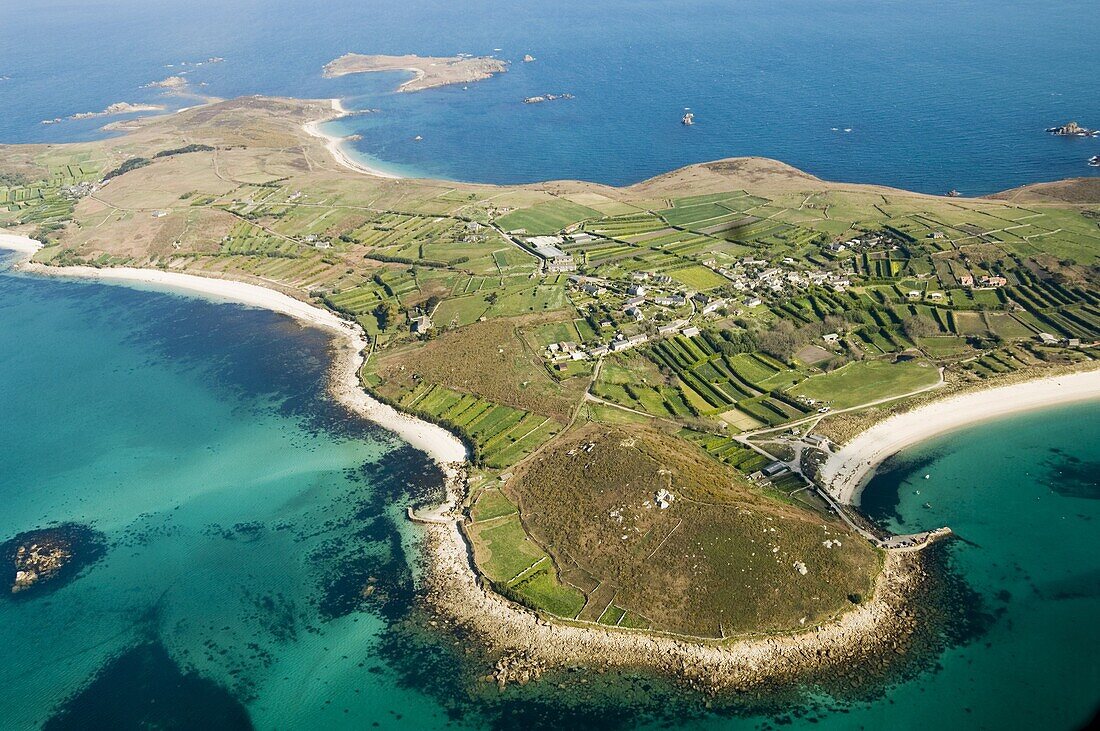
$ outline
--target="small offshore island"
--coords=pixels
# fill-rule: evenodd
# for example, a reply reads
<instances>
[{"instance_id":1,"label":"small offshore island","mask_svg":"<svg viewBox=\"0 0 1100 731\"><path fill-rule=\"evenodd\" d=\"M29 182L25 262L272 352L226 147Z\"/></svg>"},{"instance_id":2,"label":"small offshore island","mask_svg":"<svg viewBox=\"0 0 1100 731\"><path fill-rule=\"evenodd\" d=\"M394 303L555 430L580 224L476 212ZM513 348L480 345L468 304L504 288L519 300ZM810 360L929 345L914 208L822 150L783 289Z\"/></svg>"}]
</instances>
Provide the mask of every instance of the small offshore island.
<instances>
[{"instance_id":1,"label":"small offshore island","mask_svg":"<svg viewBox=\"0 0 1100 731\"><path fill-rule=\"evenodd\" d=\"M2 581L8 586L13 599L28 599L53 591L75 578L86 568L100 559L105 552L104 537L97 531L83 525L68 523L54 527L23 532L0 545L0 553Z\"/></svg>"},{"instance_id":2,"label":"small offshore island","mask_svg":"<svg viewBox=\"0 0 1100 731\"><path fill-rule=\"evenodd\" d=\"M820 683L942 649L932 607L943 607L932 545L950 530L886 536L852 506L870 470L893 451L940 431L1020 407L1087 400L1100 394L1099 182L1079 180L1030 186L983 199L942 198L875 186L829 183L770 159L731 159L691 166L622 189L568 180L512 187L364 176L315 126L342 113L334 102L252 97L203 105L168 117L138 121L128 135L87 144L0 146L0 227L42 241L28 272L180 286L274 309L330 331L337 339L331 389L342 401L435 457L448 476L446 503L408 516L424 526L423 594L436 627L478 639L488 653L491 679L501 687L576 665L658 669L708 693L748 690L781 681ZM326 67L327 75L410 68L419 74L403 92L472 80L505 70L500 60L349 55Z\"/></svg>"},{"instance_id":3,"label":"small offshore island","mask_svg":"<svg viewBox=\"0 0 1100 731\"><path fill-rule=\"evenodd\" d=\"M1064 125L1047 129L1048 132L1055 136L1062 136L1089 137L1100 136L1100 130L1082 127L1075 121L1071 121Z\"/></svg>"},{"instance_id":4,"label":"small offshore island","mask_svg":"<svg viewBox=\"0 0 1100 731\"><path fill-rule=\"evenodd\" d=\"M323 74L327 79L352 74L402 70L415 72L415 78L401 84L397 90L401 92L414 92L446 85L470 83L490 78L495 74L507 72L509 62L490 57L477 57L465 55L450 57L424 57L413 55L395 56L348 53L324 65Z\"/></svg>"}]
</instances>

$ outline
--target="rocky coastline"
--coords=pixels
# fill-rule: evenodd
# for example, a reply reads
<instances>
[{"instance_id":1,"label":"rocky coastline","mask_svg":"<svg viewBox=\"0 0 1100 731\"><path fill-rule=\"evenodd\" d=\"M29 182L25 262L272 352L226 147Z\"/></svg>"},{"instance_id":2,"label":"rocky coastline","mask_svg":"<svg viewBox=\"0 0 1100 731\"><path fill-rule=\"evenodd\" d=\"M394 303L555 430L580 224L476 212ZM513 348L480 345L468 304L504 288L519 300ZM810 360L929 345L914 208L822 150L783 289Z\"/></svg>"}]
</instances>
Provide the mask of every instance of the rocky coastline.
<instances>
[{"instance_id":1,"label":"rocky coastline","mask_svg":"<svg viewBox=\"0 0 1100 731\"><path fill-rule=\"evenodd\" d=\"M473 56L465 54L449 57L423 57L411 54L400 56L348 53L324 65L323 74L324 78L334 78L351 74L401 70L414 72L415 77L401 84L397 90L401 92L413 92L453 84L465 84L484 80L508 70L508 62L489 56Z\"/></svg>"},{"instance_id":2,"label":"rocky coastline","mask_svg":"<svg viewBox=\"0 0 1100 731\"><path fill-rule=\"evenodd\" d=\"M708 696L769 691L779 687L809 685L833 688L829 691L856 690L930 654L916 649L939 651L937 623L926 621L924 607L939 603L920 601L937 583L927 565L927 552L887 552L872 596L838 616L802 632L738 638L719 643L696 638L610 628L550 618L498 595L475 571L467 544L452 514L452 523L440 516L424 523L421 588L431 627L447 637L462 637L478 647L483 658L482 679L503 690L513 684L524 685L546 676L582 667L589 670L643 670L665 677L685 689ZM451 485L452 494L462 486Z\"/></svg>"}]
</instances>

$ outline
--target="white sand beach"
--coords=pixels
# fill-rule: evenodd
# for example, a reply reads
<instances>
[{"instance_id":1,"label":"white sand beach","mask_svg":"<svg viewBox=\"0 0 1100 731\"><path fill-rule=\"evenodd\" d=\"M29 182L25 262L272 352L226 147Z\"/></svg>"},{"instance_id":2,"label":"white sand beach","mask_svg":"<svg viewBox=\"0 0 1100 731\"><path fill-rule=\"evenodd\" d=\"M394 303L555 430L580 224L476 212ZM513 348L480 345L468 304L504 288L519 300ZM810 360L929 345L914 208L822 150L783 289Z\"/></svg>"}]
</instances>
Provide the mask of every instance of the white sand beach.
<instances>
[{"instance_id":1,"label":"white sand beach","mask_svg":"<svg viewBox=\"0 0 1100 731\"><path fill-rule=\"evenodd\" d=\"M890 456L909 446L949 431L987 420L1051 406L1100 399L1100 369L1039 379L950 397L889 418L857 436L828 458L818 473L831 494L839 501L846 504L858 504L859 493L873 473L875 467Z\"/></svg>"},{"instance_id":2,"label":"white sand beach","mask_svg":"<svg viewBox=\"0 0 1100 731\"><path fill-rule=\"evenodd\" d=\"M42 244L37 240L21 235L0 231L0 249L11 250L26 254L33 254L42 248Z\"/></svg>"},{"instance_id":3,"label":"white sand beach","mask_svg":"<svg viewBox=\"0 0 1100 731\"><path fill-rule=\"evenodd\" d=\"M342 147L344 140L339 137L327 134L320 129L322 124L350 114L348 110L343 107L339 99L331 99L332 108L335 114L327 118L306 123L301 128L311 136L325 140L326 147L337 163L346 168L355 172L372 176L393 179L400 179L399 175L369 167L353 159Z\"/></svg>"}]
</instances>

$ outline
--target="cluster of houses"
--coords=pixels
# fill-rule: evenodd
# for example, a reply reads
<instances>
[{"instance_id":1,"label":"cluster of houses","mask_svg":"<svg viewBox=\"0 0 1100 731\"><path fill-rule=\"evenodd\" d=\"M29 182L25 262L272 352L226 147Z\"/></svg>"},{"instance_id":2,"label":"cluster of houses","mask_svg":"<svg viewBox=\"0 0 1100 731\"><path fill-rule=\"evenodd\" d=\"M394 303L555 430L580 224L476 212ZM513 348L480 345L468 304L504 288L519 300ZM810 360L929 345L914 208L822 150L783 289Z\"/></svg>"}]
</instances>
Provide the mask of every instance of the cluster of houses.
<instances>
[{"instance_id":1,"label":"cluster of houses","mask_svg":"<svg viewBox=\"0 0 1100 731\"><path fill-rule=\"evenodd\" d=\"M849 277L841 273L822 270L807 270L795 269L796 261L789 257L783 259L779 265L772 265L768 261L747 256L731 267L719 266L713 258L702 263L729 280L737 291L752 295L777 296L791 290L799 290L814 286L824 287L839 293L847 290L852 285ZM751 307L761 304L760 297L750 297L745 304Z\"/></svg>"},{"instance_id":2,"label":"cluster of houses","mask_svg":"<svg viewBox=\"0 0 1100 731\"><path fill-rule=\"evenodd\" d=\"M825 251L832 254L839 254L849 250L862 252L881 247L887 247L891 250L899 249L899 243L892 238L885 234L867 234L842 241L833 241L825 245Z\"/></svg>"},{"instance_id":3,"label":"cluster of houses","mask_svg":"<svg viewBox=\"0 0 1100 731\"><path fill-rule=\"evenodd\" d=\"M850 251L855 252L867 252L881 248L894 252L901 248L901 242L889 234L883 233L868 233L843 241L833 241L825 244L824 249L826 253L835 255ZM942 239L943 234L937 232L929 235L935 239Z\"/></svg>"},{"instance_id":4,"label":"cluster of houses","mask_svg":"<svg viewBox=\"0 0 1100 731\"><path fill-rule=\"evenodd\" d=\"M651 340L649 335L642 333L629 336L618 331L609 343L584 348L574 342L564 342L552 343L546 347L544 355L559 370L564 370L570 361L593 359L598 359L612 352L620 352L643 345ZM698 334L698 328L688 328ZM667 334L676 334L678 331Z\"/></svg>"},{"instance_id":5,"label":"cluster of houses","mask_svg":"<svg viewBox=\"0 0 1100 731\"><path fill-rule=\"evenodd\" d=\"M1062 345L1069 348L1080 348L1082 345L1080 338L1060 338L1050 333L1042 332L1036 335L1042 344L1051 346L1058 345Z\"/></svg>"},{"instance_id":6,"label":"cluster of houses","mask_svg":"<svg viewBox=\"0 0 1100 731\"><path fill-rule=\"evenodd\" d=\"M960 286L974 288L997 288L1006 286L1008 282L1006 277L985 275L977 278L970 274L966 274L959 277Z\"/></svg>"},{"instance_id":7,"label":"cluster of houses","mask_svg":"<svg viewBox=\"0 0 1100 731\"><path fill-rule=\"evenodd\" d=\"M109 180L95 183L85 181L62 187L61 190L62 195L72 199L80 199L93 193L103 186L109 183Z\"/></svg>"},{"instance_id":8,"label":"cluster of houses","mask_svg":"<svg viewBox=\"0 0 1100 731\"><path fill-rule=\"evenodd\" d=\"M322 238L316 235L311 234L305 236L302 240L304 243L318 249L326 249L331 248L332 245L330 241Z\"/></svg>"}]
</instances>

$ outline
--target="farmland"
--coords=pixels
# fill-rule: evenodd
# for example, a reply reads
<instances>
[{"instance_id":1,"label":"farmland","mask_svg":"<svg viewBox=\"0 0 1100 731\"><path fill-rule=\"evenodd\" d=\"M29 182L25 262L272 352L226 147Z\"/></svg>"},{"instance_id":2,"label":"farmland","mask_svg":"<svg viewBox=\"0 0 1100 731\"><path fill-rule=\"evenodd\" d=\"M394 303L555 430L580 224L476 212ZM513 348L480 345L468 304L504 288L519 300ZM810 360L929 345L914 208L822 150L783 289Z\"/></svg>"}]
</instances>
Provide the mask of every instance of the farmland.
<instances>
[{"instance_id":1,"label":"farmland","mask_svg":"<svg viewBox=\"0 0 1100 731\"><path fill-rule=\"evenodd\" d=\"M906 396L945 381L944 391L1094 366L1100 334L1100 201L1066 203L933 197L869 186L828 184L775 162L752 159L701 164L625 188L567 182L505 187L352 175L300 126L329 112L325 104L255 98L216 103L141 123L123 136L80 145L7 146L0 155L0 226L43 239L37 261L54 265L135 266L257 282L326 308L360 325L371 340L361 382L377 397L459 434L471 448L471 484L463 524L480 570L499 592L514 600L574 622L664 630L710 638L788 628L842 611L848 595L865 593L879 564L876 549L835 522L775 435L834 418L822 413L896 399L898 409L939 392ZM550 236L564 256L554 263L535 255L530 236ZM658 488L677 496L667 508L653 507ZM187 154L161 155L185 142L199 146ZM791 573L795 560L812 568L807 575ZM823 548L825 530L843 547ZM771 479L760 471L779 462Z\"/></svg>"},{"instance_id":2,"label":"farmland","mask_svg":"<svg viewBox=\"0 0 1100 731\"><path fill-rule=\"evenodd\" d=\"M869 361L848 364L836 371L811 377L790 391L794 394L804 396L837 408L849 408L934 386L940 380L936 369L925 361L909 361L894 363L883 361Z\"/></svg>"}]
</instances>

